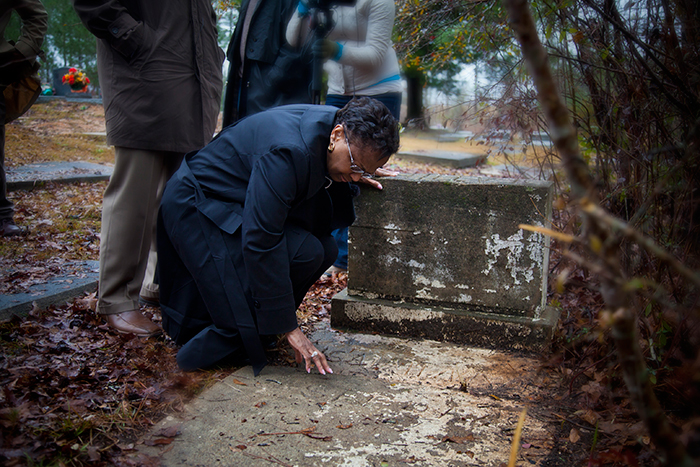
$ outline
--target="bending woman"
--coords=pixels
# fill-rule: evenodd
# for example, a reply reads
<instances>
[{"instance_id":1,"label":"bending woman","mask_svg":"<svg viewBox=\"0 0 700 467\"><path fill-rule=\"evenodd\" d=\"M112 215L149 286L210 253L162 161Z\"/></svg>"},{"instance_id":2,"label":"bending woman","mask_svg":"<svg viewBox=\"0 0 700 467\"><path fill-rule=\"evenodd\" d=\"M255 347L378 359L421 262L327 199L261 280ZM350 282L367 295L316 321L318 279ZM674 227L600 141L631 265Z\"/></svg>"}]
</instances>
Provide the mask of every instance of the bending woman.
<instances>
[{"instance_id":1,"label":"bending woman","mask_svg":"<svg viewBox=\"0 0 700 467\"><path fill-rule=\"evenodd\" d=\"M337 248L329 232L353 223L354 213L349 182L364 182L381 189L378 182L369 178L398 148L398 124L385 106L371 99L361 98L350 102L342 109L328 106L296 105L278 107L250 116L223 130L214 141L198 152L187 155L180 168L167 184L161 206L158 229L158 247L163 328L181 347L177 356L178 365L185 371L219 364L251 362L256 376L266 363L261 336L285 334L294 351L297 362L305 361L307 372L313 363L322 374L332 371L323 354L304 335L297 324L296 311L307 291L336 258Z\"/></svg>"}]
</instances>

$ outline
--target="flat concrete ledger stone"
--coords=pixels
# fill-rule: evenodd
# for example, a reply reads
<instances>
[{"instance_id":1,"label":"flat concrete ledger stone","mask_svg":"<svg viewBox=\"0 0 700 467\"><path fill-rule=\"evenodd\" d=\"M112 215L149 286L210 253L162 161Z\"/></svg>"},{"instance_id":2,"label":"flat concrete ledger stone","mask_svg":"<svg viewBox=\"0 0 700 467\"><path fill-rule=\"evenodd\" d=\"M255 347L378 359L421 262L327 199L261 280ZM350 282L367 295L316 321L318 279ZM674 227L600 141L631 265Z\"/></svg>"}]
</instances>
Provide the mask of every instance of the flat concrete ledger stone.
<instances>
[{"instance_id":1,"label":"flat concrete ledger stone","mask_svg":"<svg viewBox=\"0 0 700 467\"><path fill-rule=\"evenodd\" d=\"M48 162L29 164L11 169L7 169L7 187L8 191L24 189L30 189L37 185L50 182L57 183L93 182L110 180L109 179L113 171L113 167L84 161L75 161L71 162Z\"/></svg>"},{"instance_id":2,"label":"flat concrete ledger stone","mask_svg":"<svg viewBox=\"0 0 700 467\"><path fill-rule=\"evenodd\" d=\"M473 154L461 152L457 152L434 150L431 151L399 152L396 157L412 161L439 165L456 168L475 167L486 162L487 156L484 154Z\"/></svg>"},{"instance_id":3,"label":"flat concrete ledger stone","mask_svg":"<svg viewBox=\"0 0 700 467\"><path fill-rule=\"evenodd\" d=\"M359 296L349 296L346 288L333 298L331 309L331 322L333 327L337 329L376 333L390 335L409 336L484 348L517 351L536 352L545 351L552 337L560 314L559 310L552 307L545 308L537 318L476 312L453 308L420 305L415 303L377 299L369 299Z\"/></svg>"},{"instance_id":4,"label":"flat concrete ledger stone","mask_svg":"<svg viewBox=\"0 0 700 467\"><path fill-rule=\"evenodd\" d=\"M432 175L405 175L382 179L383 191L363 187L355 203L357 219L349 231L349 294L404 301L489 313L538 318L545 306L550 241L544 235L520 229L519 225L548 226L551 216L552 183L546 181L485 178Z\"/></svg>"},{"instance_id":5,"label":"flat concrete ledger stone","mask_svg":"<svg viewBox=\"0 0 700 467\"><path fill-rule=\"evenodd\" d=\"M10 320L13 316L27 316L35 304L38 308L43 309L53 305L61 305L87 292L96 291L98 282L99 261L80 261L64 265L65 273L52 277L45 282L30 286L28 292L8 295L0 295L0 321Z\"/></svg>"}]
</instances>

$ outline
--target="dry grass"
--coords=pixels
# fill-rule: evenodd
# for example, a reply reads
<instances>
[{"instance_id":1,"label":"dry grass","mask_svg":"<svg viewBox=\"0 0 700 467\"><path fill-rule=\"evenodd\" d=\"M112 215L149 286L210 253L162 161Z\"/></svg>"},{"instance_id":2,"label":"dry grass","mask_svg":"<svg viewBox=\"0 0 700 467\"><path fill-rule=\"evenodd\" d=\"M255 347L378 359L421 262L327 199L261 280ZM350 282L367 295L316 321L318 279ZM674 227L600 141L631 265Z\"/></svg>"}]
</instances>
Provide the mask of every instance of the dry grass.
<instances>
[{"instance_id":1,"label":"dry grass","mask_svg":"<svg viewBox=\"0 0 700 467\"><path fill-rule=\"evenodd\" d=\"M105 138L89 133L105 133L104 112L101 104L91 104L75 103L56 100L48 103L35 104L24 116L6 126L6 164L8 168L40 162L63 161L84 161L109 164L113 163L114 149L106 145Z\"/></svg>"}]
</instances>

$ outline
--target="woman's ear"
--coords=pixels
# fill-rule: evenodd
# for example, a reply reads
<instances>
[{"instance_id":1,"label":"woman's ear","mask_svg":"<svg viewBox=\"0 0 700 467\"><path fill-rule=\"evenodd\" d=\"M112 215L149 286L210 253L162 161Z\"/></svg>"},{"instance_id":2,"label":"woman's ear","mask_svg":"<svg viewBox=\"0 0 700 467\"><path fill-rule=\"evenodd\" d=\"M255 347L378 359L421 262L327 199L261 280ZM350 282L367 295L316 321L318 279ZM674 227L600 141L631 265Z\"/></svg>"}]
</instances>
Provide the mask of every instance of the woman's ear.
<instances>
[{"instance_id":1,"label":"woman's ear","mask_svg":"<svg viewBox=\"0 0 700 467\"><path fill-rule=\"evenodd\" d=\"M334 143L336 143L344 139L344 128L341 124L337 124L333 129L330 136L330 140Z\"/></svg>"}]
</instances>

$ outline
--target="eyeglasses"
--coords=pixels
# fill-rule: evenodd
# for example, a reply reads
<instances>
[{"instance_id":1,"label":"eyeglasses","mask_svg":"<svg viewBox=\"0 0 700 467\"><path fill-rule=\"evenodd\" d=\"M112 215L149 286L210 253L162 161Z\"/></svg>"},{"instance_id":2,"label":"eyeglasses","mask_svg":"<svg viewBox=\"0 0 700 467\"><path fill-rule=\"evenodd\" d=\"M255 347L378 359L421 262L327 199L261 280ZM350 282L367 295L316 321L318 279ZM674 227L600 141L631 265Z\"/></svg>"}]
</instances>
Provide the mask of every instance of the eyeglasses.
<instances>
[{"instance_id":1,"label":"eyeglasses","mask_svg":"<svg viewBox=\"0 0 700 467\"><path fill-rule=\"evenodd\" d=\"M350 167L351 171L355 173L362 174L362 178L372 178L373 174L367 172L355 163L352 154L347 136L347 131L345 128L344 134L350 158Z\"/></svg>"}]
</instances>

